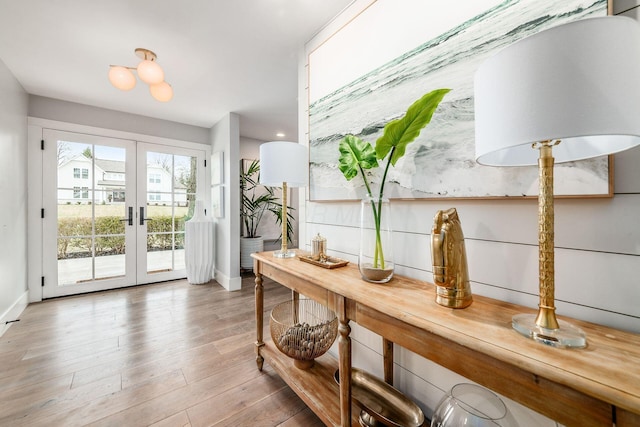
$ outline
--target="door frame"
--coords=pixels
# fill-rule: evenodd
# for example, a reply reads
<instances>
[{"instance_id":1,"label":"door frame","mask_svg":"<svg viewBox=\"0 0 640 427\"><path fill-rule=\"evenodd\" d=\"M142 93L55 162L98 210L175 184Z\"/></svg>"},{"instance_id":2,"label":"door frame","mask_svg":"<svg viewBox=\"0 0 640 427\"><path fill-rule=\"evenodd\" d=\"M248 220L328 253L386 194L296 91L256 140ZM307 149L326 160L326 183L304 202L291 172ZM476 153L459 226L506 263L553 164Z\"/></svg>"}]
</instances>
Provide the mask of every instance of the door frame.
<instances>
[{"instance_id":1,"label":"door frame","mask_svg":"<svg viewBox=\"0 0 640 427\"><path fill-rule=\"evenodd\" d=\"M58 206L60 182L54 178L59 176L58 164L54 162L57 147L53 147L62 137L69 141L73 141L100 146L118 147L126 152L126 194L127 204L122 206L121 217L126 217L127 206L132 207L135 202L136 186L135 167L136 141L127 139L98 136L82 133L62 131L43 128L42 132L46 147L41 153L43 160L43 193L41 201L45 211L42 219L43 231L43 275L46 287L41 285L43 298L49 298L112 289L129 286L136 278L136 252L128 249L124 255L125 274L102 278L98 280L89 280L71 285L60 285L57 281L59 277L58 271L60 264L58 258L50 255L56 253L58 237ZM136 226L124 224L125 248L136 248ZM93 177L94 183L98 180L91 170L88 176ZM91 198L95 197L95 193L91 192Z\"/></svg>"},{"instance_id":2,"label":"door frame","mask_svg":"<svg viewBox=\"0 0 640 427\"><path fill-rule=\"evenodd\" d=\"M135 213L136 217L135 226L138 245L136 249L138 263L136 283L143 284L176 279L181 277L185 277L185 270L172 270L165 272L148 273L147 229L148 222L141 217L141 214L148 215L149 204L147 199L148 187L147 159L145 155L148 152L155 152L164 148L162 154L189 156L188 152L181 152L181 150L191 150L190 148L182 147L169 146L145 142L137 141L136 150L136 155L137 193L136 208ZM200 158L196 170L197 181L204 183L206 182L205 174L210 176L209 169L210 165L205 160L211 156L205 153L204 158ZM211 192L206 190L210 187L210 183L205 186L198 189L198 194L202 195L206 193L209 197ZM205 161L208 167L202 167L201 161ZM202 198L198 197L196 199L202 200ZM205 206L210 206L210 204L205 204ZM144 245L139 244L144 241Z\"/></svg>"},{"instance_id":3,"label":"door frame","mask_svg":"<svg viewBox=\"0 0 640 427\"><path fill-rule=\"evenodd\" d=\"M43 262L43 222L41 216L43 189L43 168L41 148L41 143L44 129L85 134L111 138L133 140L139 142L201 150L205 151L205 159L209 159L211 154L211 146L207 144L110 129L32 117L28 117L27 122L28 127L27 138L27 154L29 161L27 165L28 184L27 215L27 286L29 294L29 302L35 302L42 301L43 297L42 284L43 270L42 266ZM206 206L210 206L210 184L211 180L210 173L205 172L202 196Z\"/></svg>"}]
</instances>

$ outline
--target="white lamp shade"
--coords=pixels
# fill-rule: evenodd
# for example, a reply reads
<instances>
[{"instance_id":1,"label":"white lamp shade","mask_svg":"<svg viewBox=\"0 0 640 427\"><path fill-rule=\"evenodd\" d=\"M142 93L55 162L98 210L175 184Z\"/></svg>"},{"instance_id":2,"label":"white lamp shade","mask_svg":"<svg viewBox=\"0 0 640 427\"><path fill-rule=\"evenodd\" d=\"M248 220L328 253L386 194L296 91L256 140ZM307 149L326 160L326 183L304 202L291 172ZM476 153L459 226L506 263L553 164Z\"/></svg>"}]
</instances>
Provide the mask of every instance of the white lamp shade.
<instances>
[{"instance_id":1,"label":"white lamp shade","mask_svg":"<svg viewBox=\"0 0 640 427\"><path fill-rule=\"evenodd\" d=\"M640 144L640 25L632 19L624 17L601 17L581 20L549 29L519 41L486 60L476 72L474 85L475 95L476 159L480 164L505 166L536 165L540 151L531 148L532 143L550 140L562 140L552 149L556 163L584 159L618 152Z\"/></svg>"},{"instance_id":2,"label":"white lamp shade","mask_svg":"<svg viewBox=\"0 0 640 427\"><path fill-rule=\"evenodd\" d=\"M138 64L137 68L137 72L140 79L144 82L150 85L158 84L164 81L164 72L160 66L154 61L148 60L143 60Z\"/></svg>"},{"instance_id":3,"label":"white lamp shade","mask_svg":"<svg viewBox=\"0 0 640 427\"><path fill-rule=\"evenodd\" d=\"M122 66L110 66L108 76L109 80L113 86L121 90L127 91L133 89L136 84L136 80L134 75L132 71Z\"/></svg>"},{"instance_id":4,"label":"white lamp shade","mask_svg":"<svg viewBox=\"0 0 640 427\"><path fill-rule=\"evenodd\" d=\"M150 92L153 97L157 100L161 102L166 102L170 101L173 97L173 92L172 87L168 83L164 81L158 84L150 85Z\"/></svg>"},{"instance_id":5,"label":"white lamp shade","mask_svg":"<svg viewBox=\"0 0 640 427\"><path fill-rule=\"evenodd\" d=\"M308 177L308 156L306 147L297 143L281 141L266 142L260 146L260 183L266 186L281 186L284 181L290 187L303 187L307 185Z\"/></svg>"}]
</instances>

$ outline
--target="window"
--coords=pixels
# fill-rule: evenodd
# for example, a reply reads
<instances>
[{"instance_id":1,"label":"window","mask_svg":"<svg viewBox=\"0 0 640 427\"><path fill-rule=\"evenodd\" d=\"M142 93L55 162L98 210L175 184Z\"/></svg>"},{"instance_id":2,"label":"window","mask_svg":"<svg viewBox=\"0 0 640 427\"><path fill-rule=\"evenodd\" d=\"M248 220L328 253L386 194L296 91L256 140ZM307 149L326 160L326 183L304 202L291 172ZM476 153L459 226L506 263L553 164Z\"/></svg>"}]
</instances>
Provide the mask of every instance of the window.
<instances>
[{"instance_id":1,"label":"window","mask_svg":"<svg viewBox=\"0 0 640 427\"><path fill-rule=\"evenodd\" d=\"M111 172L109 173L105 173L105 178L106 180L123 181L125 180L125 175L121 173L115 173Z\"/></svg>"},{"instance_id":2,"label":"window","mask_svg":"<svg viewBox=\"0 0 640 427\"><path fill-rule=\"evenodd\" d=\"M88 169L86 168L73 168L73 177L75 178L88 179Z\"/></svg>"},{"instance_id":3,"label":"window","mask_svg":"<svg viewBox=\"0 0 640 427\"><path fill-rule=\"evenodd\" d=\"M113 193L112 198L114 202L124 202L125 200L125 192L123 191L113 191Z\"/></svg>"},{"instance_id":4,"label":"window","mask_svg":"<svg viewBox=\"0 0 640 427\"><path fill-rule=\"evenodd\" d=\"M73 190L73 197L74 199L78 199L82 198L83 199L87 199L89 198L88 191L88 187L74 187Z\"/></svg>"},{"instance_id":5,"label":"window","mask_svg":"<svg viewBox=\"0 0 640 427\"><path fill-rule=\"evenodd\" d=\"M151 201L161 201L161 195L156 193L150 193L148 196L148 200Z\"/></svg>"},{"instance_id":6,"label":"window","mask_svg":"<svg viewBox=\"0 0 640 427\"><path fill-rule=\"evenodd\" d=\"M161 175L157 173L150 173L149 176L149 183L155 183L160 184L161 182Z\"/></svg>"}]
</instances>

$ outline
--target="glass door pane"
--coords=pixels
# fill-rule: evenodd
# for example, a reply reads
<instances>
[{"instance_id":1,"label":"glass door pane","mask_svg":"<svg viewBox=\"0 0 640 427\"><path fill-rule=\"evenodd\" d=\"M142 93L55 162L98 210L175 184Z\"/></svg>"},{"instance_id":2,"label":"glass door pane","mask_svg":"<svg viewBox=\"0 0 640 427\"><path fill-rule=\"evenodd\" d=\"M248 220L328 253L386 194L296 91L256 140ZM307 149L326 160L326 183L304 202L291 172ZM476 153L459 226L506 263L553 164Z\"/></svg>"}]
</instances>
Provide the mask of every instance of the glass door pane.
<instances>
[{"instance_id":1,"label":"glass door pane","mask_svg":"<svg viewBox=\"0 0 640 427\"><path fill-rule=\"evenodd\" d=\"M42 195L46 213L55 211L55 215L45 215L43 226L45 257L45 297L65 295L131 285L135 277L135 230L132 221L128 220L135 201L135 188L127 185L127 171L131 177L135 162L127 164L127 158L135 158L135 142L94 136L46 130L44 160L49 174L45 173L45 186L53 190ZM55 257L55 264L47 259ZM54 193L55 198L46 195ZM127 254L127 247L133 248Z\"/></svg>"},{"instance_id":2,"label":"glass door pane","mask_svg":"<svg viewBox=\"0 0 640 427\"><path fill-rule=\"evenodd\" d=\"M121 219L126 217L125 196L125 176L126 150L122 148L66 141L57 141L57 151L70 157L58 163L58 207L58 286L72 285L90 281L124 276L126 272L125 253L125 222ZM114 201L114 192L120 195Z\"/></svg>"},{"instance_id":3,"label":"glass door pane","mask_svg":"<svg viewBox=\"0 0 640 427\"><path fill-rule=\"evenodd\" d=\"M185 221L192 216L197 190L198 178L204 179L204 171L197 167L204 162L204 151L177 149L149 144L140 144L138 153L139 159L145 158L145 164L138 170L139 192L138 200L144 225L138 233L142 233L146 242L146 253L139 252L139 260L142 256L146 261L146 267L143 272L138 273L139 280L143 282L171 279L179 275L183 278L186 274L184 254L184 245Z\"/></svg>"}]
</instances>

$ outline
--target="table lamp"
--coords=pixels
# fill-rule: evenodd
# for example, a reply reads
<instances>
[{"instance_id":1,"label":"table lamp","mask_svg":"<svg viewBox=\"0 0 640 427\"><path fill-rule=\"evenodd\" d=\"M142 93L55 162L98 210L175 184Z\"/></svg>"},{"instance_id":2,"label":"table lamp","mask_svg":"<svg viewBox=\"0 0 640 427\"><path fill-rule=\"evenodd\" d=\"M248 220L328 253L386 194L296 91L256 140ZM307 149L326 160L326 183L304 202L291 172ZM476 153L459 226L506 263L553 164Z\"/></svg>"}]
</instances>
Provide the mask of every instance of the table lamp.
<instances>
[{"instance_id":1,"label":"table lamp","mask_svg":"<svg viewBox=\"0 0 640 427\"><path fill-rule=\"evenodd\" d=\"M554 162L567 162L615 153L640 145L640 25L630 18L609 16L581 20L551 28L516 42L488 59L476 71L474 84L475 98L476 159L479 164L495 166L539 165L538 221L539 257L539 309L537 314L517 314L512 319L512 327L520 333L537 341L556 347L585 347L587 343L584 332L572 324L557 321L554 302L554 225L553 174Z\"/></svg>"},{"instance_id":2,"label":"table lamp","mask_svg":"<svg viewBox=\"0 0 640 427\"><path fill-rule=\"evenodd\" d=\"M274 256L280 258L290 258L295 256L295 252L287 249L287 191L288 187L303 187L307 185L308 177L308 156L306 147L294 142L278 141L265 143L260 146L260 182L262 185L282 188L282 211L281 215L282 233L282 241L281 250L274 252Z\"/></svg>"}]
</instances>

